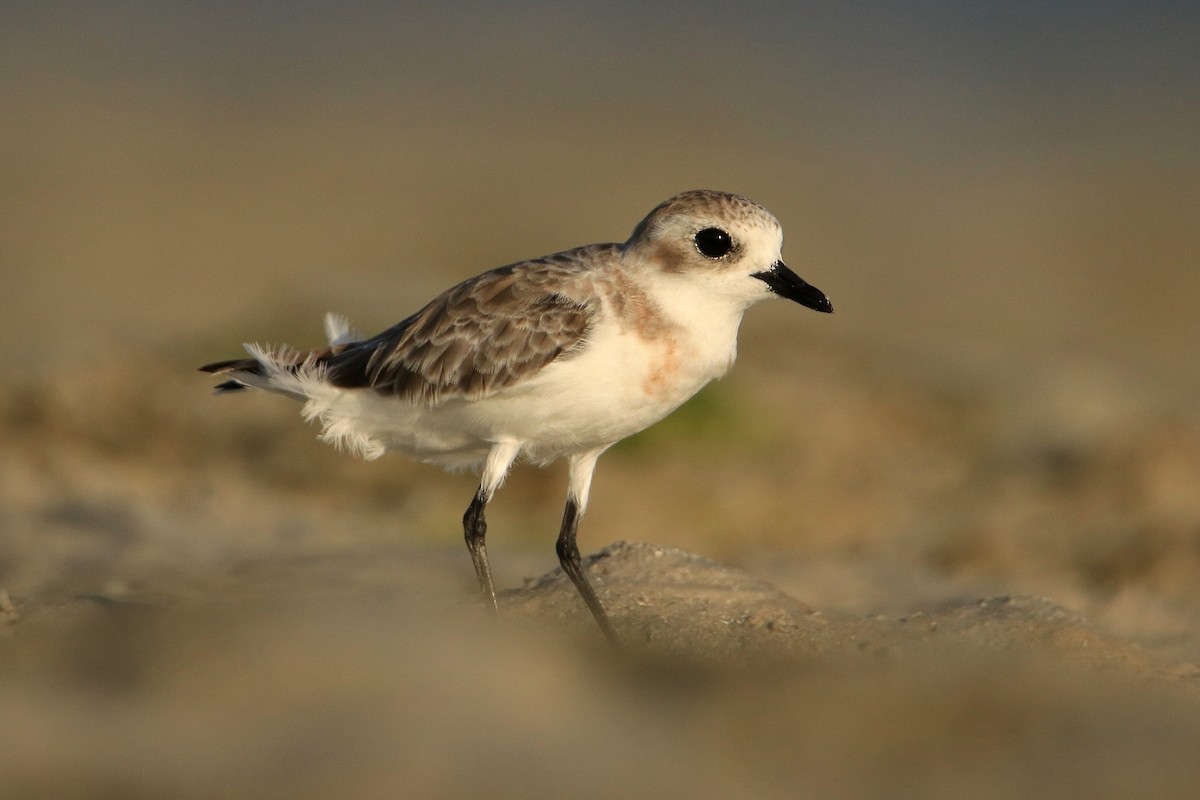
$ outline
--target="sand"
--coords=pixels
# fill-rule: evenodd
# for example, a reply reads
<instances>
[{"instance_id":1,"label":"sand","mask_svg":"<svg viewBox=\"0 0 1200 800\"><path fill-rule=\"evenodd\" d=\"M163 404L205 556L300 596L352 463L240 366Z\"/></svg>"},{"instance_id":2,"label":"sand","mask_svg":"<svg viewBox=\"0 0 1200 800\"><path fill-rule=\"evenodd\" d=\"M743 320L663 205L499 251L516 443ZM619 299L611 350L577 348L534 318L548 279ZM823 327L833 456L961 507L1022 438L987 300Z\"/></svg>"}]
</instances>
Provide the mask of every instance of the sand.
<instances>
[{"instance_id":1,"label":"sand","mask_svg":"<svg viewBox=\"0 0 1200 800\"><path fill-rule=\"evenodd\" d=\"M11 797L691 796L696 797L1191 797L1200 773L1200 550L1196 540L1194 427L1185 413L1150 415L1117 384L1107 391L1103 425L1082 426L1050 447L1030 420L1057 412L1030 400L1006 408L1012 387L895 374L843 345L810 343L817 389L749 364L736 373L748 392L726 388L602 461L593 507L581 531L589 571L625 646L609 652L552 554L561 473L519 469L494 503L491 539L504 619L483 612L457 524L472 476L449 476L393 458L362 465L321 445L280 398L210 398L204 378L154 361L10 387L5 398L0 626L0 716L10 733L0 764L0 783ZM802 402L809 410L806 426L789 427L779 409Z\"/></svg>"}]
</instances>

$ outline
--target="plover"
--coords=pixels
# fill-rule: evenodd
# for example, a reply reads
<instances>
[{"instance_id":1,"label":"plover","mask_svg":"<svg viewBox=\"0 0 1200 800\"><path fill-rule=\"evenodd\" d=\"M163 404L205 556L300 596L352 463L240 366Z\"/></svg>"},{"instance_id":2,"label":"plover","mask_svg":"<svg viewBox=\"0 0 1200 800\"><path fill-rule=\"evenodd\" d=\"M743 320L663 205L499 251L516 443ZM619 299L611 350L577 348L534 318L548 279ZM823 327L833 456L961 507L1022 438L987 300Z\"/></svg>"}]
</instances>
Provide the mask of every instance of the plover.
<instances>
[{"instance_id":1,"label":"plover","mask_svg":"<svg viewBox=\"0 0 1200 800\"><path fill-rule=\"evenodd\" d=\"M481 482L463 517L464 534L485 603L498 609L485 546L485 508L518 458L542 465L562 457L568 461L567 499L556 547L559 560L606 637L616 643L612 626L582 567L576 536L598 457L613 444L659 421L729 369L735 358L737 333L745 309L761 300L778 295L820 312L832 312L827 296L792 272L781 259L782 231L777 219L763 207L735 194L697 189L674 196L650 211L624 243L590 245L493 269L454 286L399 323L371 338L355 337L343 317L326 317L327 347L305 350L245 345L250 358L210 363L200 370L229 376L215 390L221 394L255 387L301 400L305 419L319 421L323 440L370 460L392 450L450 469L477 468Z\"/></svg>"}]
</instances>

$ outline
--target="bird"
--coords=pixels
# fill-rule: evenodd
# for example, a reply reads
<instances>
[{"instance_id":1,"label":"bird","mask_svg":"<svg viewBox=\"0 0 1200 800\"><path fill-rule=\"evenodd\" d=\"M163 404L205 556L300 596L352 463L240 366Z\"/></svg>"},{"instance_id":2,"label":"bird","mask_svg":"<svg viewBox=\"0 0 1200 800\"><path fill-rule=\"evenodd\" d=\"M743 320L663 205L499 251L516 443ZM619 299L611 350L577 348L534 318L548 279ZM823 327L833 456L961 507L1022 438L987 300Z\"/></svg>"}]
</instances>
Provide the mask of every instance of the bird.
<instances>
[{"instance_id":1,"label":"bird","mask_svg":"<svg viewBox=\"0 0 1200 800\"><path fill-rule=\"evenodd\" d=\"M620 640L583 568L576 537L598 459L610 446L658 422L731 367L736 357L738 330L745 310L762 300L779 296L824 314L834 310L826 295L793 272L782 260L782 227L772 212L738 194L693 189L664 200L639 222L624 243L593 244L492 269L453 286L398 323L369 338L354 333L345 317L331 314L324 320L328 346L311 349L244 344L248 357L205 364L199 370L226 378L213 392L223 394L257 388L304 402L302 416L321 425L320 439L370 461L391 450L450 470L475 469L480 483L463 516L464 536L485 604L500 615L486 548L486 507L516 461L542 466L565 458L568 472L567 496L556 544L558 560L603 634L615 646Z\"/></svg>"}]
</instances>

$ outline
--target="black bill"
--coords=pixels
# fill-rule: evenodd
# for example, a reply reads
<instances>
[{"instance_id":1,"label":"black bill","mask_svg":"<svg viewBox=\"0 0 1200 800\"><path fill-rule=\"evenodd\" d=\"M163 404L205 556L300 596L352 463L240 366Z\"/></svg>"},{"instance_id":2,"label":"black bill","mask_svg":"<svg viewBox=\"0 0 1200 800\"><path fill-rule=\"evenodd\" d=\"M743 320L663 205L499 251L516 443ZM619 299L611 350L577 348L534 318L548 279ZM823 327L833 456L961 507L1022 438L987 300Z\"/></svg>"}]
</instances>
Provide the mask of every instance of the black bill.
<instances>
[{"instance_id":1,"label":"black bill","mask_svg":"<svg viewBox=\"0 0 1200 800\"><path fill-rule=\"evenodd\" d=\"M781 261L777 261L767 270L751 274L752 276L765 282L772 292L814 310L825 313L833 313L832 305L824 293L798 276Z\"/></svg>"}]
</instances>

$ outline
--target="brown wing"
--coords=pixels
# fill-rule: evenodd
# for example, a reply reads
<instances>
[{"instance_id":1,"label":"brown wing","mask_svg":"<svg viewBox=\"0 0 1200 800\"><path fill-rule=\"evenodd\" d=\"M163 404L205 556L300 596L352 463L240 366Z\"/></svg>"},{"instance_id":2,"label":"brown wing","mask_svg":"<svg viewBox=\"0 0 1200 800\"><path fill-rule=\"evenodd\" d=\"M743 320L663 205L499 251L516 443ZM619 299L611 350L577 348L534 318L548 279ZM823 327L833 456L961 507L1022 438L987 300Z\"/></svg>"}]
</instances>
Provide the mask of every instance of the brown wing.
<instances>
[{"instance_id":1,"label":"brown wing","mask_svg":"<svg viewBox=\"0 0 1200 800\"><path fill-rule=\"evenodd\" d=\"M375 337L320 359L332 384L348 388L365 387L418 402L437 403L452 397L477 399L526 380L554 360L572 356L583 343L600 305L585 276L597 259L612 255L612 246L593 246L496 269L472 278L442 294L417 313Z\"/></svg>"}]
</instances>

